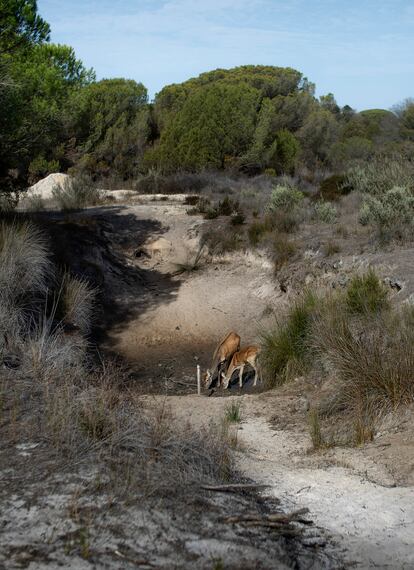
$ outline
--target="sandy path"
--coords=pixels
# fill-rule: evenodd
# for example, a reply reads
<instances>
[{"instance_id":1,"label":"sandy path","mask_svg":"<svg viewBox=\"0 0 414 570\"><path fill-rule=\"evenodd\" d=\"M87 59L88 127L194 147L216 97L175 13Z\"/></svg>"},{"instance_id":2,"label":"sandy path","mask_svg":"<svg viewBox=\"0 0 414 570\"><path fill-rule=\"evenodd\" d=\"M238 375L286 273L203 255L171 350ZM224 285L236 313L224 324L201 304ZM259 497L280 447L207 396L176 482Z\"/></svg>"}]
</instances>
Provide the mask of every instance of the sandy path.
<instances>
[{"instance_id":1,"label":"sandy path","mask_svg":"<svg viewBox=\"0 0 414 570\"><path fill-rule=\"evenodd\" d=\"M322 456L309 456L310 441L307 433L299 429L277 431L271 428L266 417L270 405L274 410L277 406L276 397L267 402L262 396L246 395L241 397L221 398L211 398L192 396L179 396L166 398L176 417L198 426L213 420L219 421L224 416L225 408L231 400L241 402L243 420L237 433L241 451L237 460L239 470L253 480L271 486L265 493L281 500L282 505L287 511L308 507L317 530L316 534L320 540L321 535L326 537L328 552L343 557L347 567L410 570L414 567L414 489L405 487L389 487L369 481L366 475L375 475L380 480L387 481L387 474L378 472L378 466L370 463L366 458L361 459L354 453L355 468L326 465ZM310 529L310 542L315 531Z\"/></svg>"}]
</instances>

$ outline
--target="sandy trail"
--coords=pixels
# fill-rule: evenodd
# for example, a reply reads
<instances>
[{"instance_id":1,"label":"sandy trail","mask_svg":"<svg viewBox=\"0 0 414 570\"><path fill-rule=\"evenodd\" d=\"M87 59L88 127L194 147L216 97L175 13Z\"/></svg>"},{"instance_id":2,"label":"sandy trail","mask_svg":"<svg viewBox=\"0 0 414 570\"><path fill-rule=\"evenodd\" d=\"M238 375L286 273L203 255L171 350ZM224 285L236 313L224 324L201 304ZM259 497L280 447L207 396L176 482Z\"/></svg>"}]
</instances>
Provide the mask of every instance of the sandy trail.
<instances>
[{"instance_id":1,"label":"sandy trail","mask_svg":"<svg viewBox=\"0 0 414 570\"><path fill-rule=\"evenodd\" d=\"M243 422L240 427L239 436L243 451L238 456L239 469L252 479L271 486L270 495L280 498L287 508L308 507L317 526L325 530L330 548L343 554L348 565L360 568L388 568L406 570L414 568L414 489L410 487L395 487L390 473L363 455L363 450L333 450L334 461L325 462L322 455L308 454L310 444L304 411L301 425L276 430L268 423L275 411L284 419L289 414L278 391L266 394L246 395L236 400L243 402ZM118 351L131 360L140 361L143 374L156 375L158 366L166 359L172 369L170 376L191 384L195 362L201 361L206 366L210 349L224 332L233 329L239 331L245 341L252 341L272 310L276 311L285 301L274 283L269 265L263 257L239 254L223 263L209 264L185 279L177 277L177 292L168 302L153 305L126 325L121 331L115 332L113 340ZM186 215L184 205L166 204L132 205L126 211L140 219L157 219L164 227L163 238L171 245L162 253L136 263L169 275L174 262L195 253L202 220ZM197 425L222 418L229 398L211 398L188 396L166 396L177 417ZM141 346L139 359L136 355L136 346Z\"/></svg>"}]
</instances>

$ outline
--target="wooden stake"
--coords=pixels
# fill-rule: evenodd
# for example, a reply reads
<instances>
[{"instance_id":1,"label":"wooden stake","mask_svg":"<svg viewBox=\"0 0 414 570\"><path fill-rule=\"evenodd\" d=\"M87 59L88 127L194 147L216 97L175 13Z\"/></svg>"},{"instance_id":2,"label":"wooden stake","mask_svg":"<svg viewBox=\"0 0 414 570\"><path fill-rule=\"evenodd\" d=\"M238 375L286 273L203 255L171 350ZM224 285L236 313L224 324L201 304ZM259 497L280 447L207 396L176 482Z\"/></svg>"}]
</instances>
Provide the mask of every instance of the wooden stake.
<instances>
[{"instance_id":1,"label":"wooden stake","mask_svg":"<svg viewBox=\"0 0 414 570\"><path fill-rule=\"evenodd\" d=\"M200 395L201 395L201 372L200 365L197 365L197 394Z\"/></svg>"}]
</instances>

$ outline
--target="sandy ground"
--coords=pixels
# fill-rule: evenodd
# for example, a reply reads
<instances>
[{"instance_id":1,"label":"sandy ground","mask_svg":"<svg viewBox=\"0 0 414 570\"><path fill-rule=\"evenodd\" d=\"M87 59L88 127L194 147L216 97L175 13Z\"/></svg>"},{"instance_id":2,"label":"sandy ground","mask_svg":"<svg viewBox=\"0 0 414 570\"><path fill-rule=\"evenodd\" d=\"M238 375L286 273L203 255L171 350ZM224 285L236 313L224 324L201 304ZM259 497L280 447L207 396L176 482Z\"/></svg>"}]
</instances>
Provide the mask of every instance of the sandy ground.
<instances>
[{"instance_id":1,"label":"sandy ground","mask_svg":"<svg viewBox=\"0 0 414 570\"><path fill-rule=\"evenodd\" d=\"M303 410L297 409L299 420L291 422L292 408L287 402L293 400L272 392L267 394L243 395L243 420L238 435L242 451L238 460L240 469L251 479L271 485L269 496L280 498L288 508L308 506L315 521L333 541L333 549L343 554L349 567L408 569L414 567L414 488L398 487L392 474L372 451L339 449L321 454L309 454L310 443L306 425L306 402ZM156 376L163 379L164 384L158 382L158 389L166 395L174 412L193 423L207 422L222 415L229 399L191 396L168 396L178 389L174 382L188 386L187 393L194 390L194 369L197 362L207 365L210 353L216 342L229 330L237 330L245 343L254 341L272 313L277 313L287 300L272 276L269 261L258 255L238 254L221 261L217 260L184 277L174 277L176 287L172 296L158 304L152 302L156 284L148 296L148 307L120 329L114 330L112 340L114 349L135 363L143 379ZM202 220L186 215L183 205L169 203L153 203L129 206L126 212L141 220L154 219L161 223L160 235L149 237L144 247L162 236L154 251L130 262L163 276L170 275L176 263L190 259L195 255ZM352 262L357 265L361 261L353 258ZM271 423L278 415L280 421Z\"/></svg>"}]
</instances>

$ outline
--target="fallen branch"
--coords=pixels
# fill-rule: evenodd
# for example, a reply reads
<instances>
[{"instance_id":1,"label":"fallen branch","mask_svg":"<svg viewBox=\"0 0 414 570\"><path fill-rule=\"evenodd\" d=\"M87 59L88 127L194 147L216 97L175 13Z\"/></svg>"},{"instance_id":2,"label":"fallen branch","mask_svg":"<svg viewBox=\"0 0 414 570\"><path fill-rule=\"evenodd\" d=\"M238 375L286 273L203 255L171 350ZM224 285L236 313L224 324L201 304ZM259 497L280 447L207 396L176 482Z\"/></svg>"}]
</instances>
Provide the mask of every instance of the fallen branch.
<instances>
[{"instance_id":1,"label":"fallen branch","mask_svg":"<svg viewBox=\"0 0 414 570\"><path fill-rule=\"evenodd\" d=\"M306 508L302 508L302 509L288 513L277 513L266 515L262 515L255 513L236 515L223 519L223 522L233 524L240 523L244 523L249 526L258 526L279 527L283 525L286 525L292 522L299 522L303 524L312 524L312 521L301 518L310 511Z\"/></svg>"},{"instance_id":2,"label":"fallen branch","mask_svg":"<svg viewBox=\"0 0 414 570\"><path fill-rule=\"evenodd\" d=\"M243 490L256 490L260 489L269 488L271 485L261 484L228 484L226 485L201 485L201 489L217 492L235 492Z\"/></svg>"}]
</instances>

